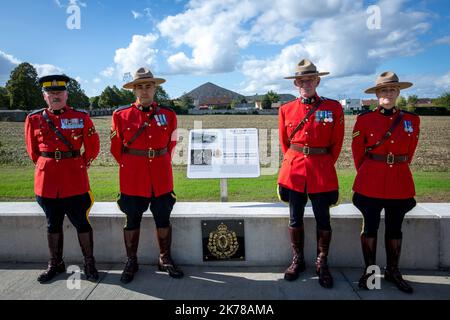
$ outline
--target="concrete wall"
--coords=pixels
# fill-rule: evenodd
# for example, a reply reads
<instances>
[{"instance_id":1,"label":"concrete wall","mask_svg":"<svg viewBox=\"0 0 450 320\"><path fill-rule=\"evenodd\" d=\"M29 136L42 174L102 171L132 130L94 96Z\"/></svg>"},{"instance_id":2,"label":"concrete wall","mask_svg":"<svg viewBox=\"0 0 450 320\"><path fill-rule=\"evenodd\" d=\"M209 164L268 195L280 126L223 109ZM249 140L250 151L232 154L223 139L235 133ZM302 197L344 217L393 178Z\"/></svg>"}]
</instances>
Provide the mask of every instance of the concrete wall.
<instances>
[{"instance_id":1,"label":"concrete wall","mask_svg":"<svg viewBox=\"0 0 450 320\"><path fill-rule=\"evenodd\" d=\"M174 234L172 251L176 262L183 265L256 266L287 265L291 257L287 230L288 220L288 208L282 204L266 203L193 203L181 202L176 204L172 216ZM450 204L420 204L407 215L403 225L404 243L400 265L405 268L425 269L450 268ZM34 203L0 203L0 261L38 262L47 260L48 254L46 239L46 220L39 206ZM201 220L222 220L224 219L243 219L245 223L245 243L246 261L235 261L203 262L201 228ZM350 204L344 204L332 209L333 240L331 244L329 260L331 265L346 267L360 267L363 263L359 240L362 220L360 213ZM94 229L95 255L99 262L118 262L126 260L122 232L124 217L115 203L96 203L91 211L90 219ZM155 264L158 252L155 234L155 226L151 215L148 211L144 216L142 227L139 254L140 262ZM307 207L305 218L306 240L305 255L308 264L312 265L316 254L315 223L311 208ZM66 218L65 225L65 240L64 255L66 260L81 261L81 255L75 231ZM384 221L380 226L378 246L378 265L385 265L384 241Z\"/></svg>"}]
</instances>

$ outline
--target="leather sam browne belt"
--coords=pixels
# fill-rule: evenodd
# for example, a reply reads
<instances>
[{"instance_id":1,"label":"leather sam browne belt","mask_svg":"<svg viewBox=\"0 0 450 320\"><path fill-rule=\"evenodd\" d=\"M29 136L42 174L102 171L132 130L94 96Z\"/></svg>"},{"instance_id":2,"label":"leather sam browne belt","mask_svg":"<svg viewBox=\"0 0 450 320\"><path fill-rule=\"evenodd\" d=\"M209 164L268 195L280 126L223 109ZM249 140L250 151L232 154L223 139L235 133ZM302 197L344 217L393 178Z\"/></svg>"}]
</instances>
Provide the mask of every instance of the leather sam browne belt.
<instances>
[{"instance_id":1,"label":"leather sam browne belt","mask_svg":"<svg viewBox=\"0 0 450 320\"><path fill-rule=\"evenodd\" d=\"M329 149L327 148L315 148L307 146L303 146L294 144L291 144L289 148L293 150L304 154L304 155L323 154L327 154L329 153Z\"/></svg>"},{"instance_id":2,"label":"leather sam browne belt","mask_svg":"<svg viewBox=\"0 0 450 320\"><path fill-rule=\"evenodd\" d=\"M397 163L404 163L408 162L410 156L406 155L397 155L397 156L391 153L390 153L386 155L382 155L370 153L368 153L367 156L369 159L377 161L384 162L390 165Z\"/></svg>"},{"instance_id":3,"label":"leather sam browne belt","mask_svg":"<svg viewBox=\"0 0 450 320\"><path fill-rule=\"evenodd\" d=\"M63 151L47 152L43 152L45 151L40 152L40 155L45 158L50 158L58 160L64 159L75 158L76 158L82 155L81 154L79 150L75 150L77 151Z\"/></svg>"},{"instance_id":4,"label":"leather sam browne belt","mask_svg":"<svg viewBox=\"0 0 450 320\"><path fill-rule=\"evenodd\" d=\"M162 149L151 149L147 150L135 149L124 146L123 149L123 153L132 155L145 157L150 158L154 158L159 157L164 155L169 152L168 151L167 147Z\"/></svg>"}]
</instances>

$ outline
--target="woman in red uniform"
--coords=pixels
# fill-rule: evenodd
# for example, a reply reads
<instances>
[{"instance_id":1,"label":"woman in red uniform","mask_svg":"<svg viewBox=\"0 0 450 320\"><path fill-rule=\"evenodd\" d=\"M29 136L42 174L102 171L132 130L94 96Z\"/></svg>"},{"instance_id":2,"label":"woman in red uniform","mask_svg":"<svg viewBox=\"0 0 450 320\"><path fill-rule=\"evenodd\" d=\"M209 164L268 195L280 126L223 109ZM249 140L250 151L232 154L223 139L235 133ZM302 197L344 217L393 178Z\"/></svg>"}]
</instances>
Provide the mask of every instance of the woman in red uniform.
<instances>
[{"instance_id":1,"label":"woman in red uniform","mask_svg":"<svg viewBox=\"0 0 450 320\"><path fill-rule=\"evenodd\" d=\"M395 104L401 90L413 85L408 82L400 82L396 74L392 72L384 72L377 78L375 86L368 89L364 92L376 94L380 106L375 110L364 113L358 116L353 132L352 150L357 173L353 188L354 192L353 203L362 213L364 218L361 236L361 244L366 268L359 282L359 287L367 289L367 282L371 274L366 272L368 267L375 264L376 260L377 232L379 227L381 211L385 210L385 241L387 264L384 275L385 280L392 282L403 292L412 293L414 289L403 279L398 267L402 242L402 234L401 227L405 214L415 207L415 190L413 178L409 166L412 160L418 143L420 120L416 114L397 109Z\"/></svg>"},{"instance_id":2,"label":"woman in red uniform","mask_svg":"<svg viewBox=\"0 0 450 320\"><path fill-rule=\"evenodd\" d=\"M318 72L315 65L307 59L303 59L298 65L295 75L285 79L292 79L300 94L299 98L282 106L279 112L279 125L280 143L284 157L278 179L280 199L289 203L290 215L289 232L293 254L292 262L286 271L284 278L289 281L295 280L305 268L304 253L304 229L303 218L305 206L309 197L316 220L317 247L316 270L319 277L319 283L322 287L329 288L333 287L333 278L328 268L327 259L332 233L329 208L338 202L338 181L335 168L335 164L340 154L344 135L344 117L342 107L339 102L319 96L316 91L320 83L320 77L329 73Z\"/></svg>"}]
</instances>

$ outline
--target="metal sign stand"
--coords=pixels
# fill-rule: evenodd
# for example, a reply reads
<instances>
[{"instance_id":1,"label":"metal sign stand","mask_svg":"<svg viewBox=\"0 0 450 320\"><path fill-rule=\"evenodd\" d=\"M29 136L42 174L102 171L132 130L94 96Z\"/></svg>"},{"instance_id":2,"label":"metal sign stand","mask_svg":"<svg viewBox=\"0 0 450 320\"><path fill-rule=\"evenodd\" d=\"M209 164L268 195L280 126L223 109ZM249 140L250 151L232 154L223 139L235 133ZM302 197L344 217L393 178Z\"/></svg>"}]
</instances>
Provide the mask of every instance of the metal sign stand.
<instances>
[{"instance_id":1,"label":"metal sign stand","mask_svg":"<svg viewBox=\"0 0 450 320\"><path fill-rule=\"evenodd\" d=\"M228 202L228 190L227 179L220 179L220 194L221 202Z\"/></svg>"}]
</instances>

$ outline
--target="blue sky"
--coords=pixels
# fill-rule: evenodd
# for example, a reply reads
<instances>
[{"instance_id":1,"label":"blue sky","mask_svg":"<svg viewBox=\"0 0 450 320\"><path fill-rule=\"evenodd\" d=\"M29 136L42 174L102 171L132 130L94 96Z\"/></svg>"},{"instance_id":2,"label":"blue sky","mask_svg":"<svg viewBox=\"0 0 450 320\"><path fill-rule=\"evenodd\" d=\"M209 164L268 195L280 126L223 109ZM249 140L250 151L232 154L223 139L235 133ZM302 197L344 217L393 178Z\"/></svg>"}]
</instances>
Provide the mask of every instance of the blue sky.
<instances>
[{"instance_id":1,"label":"blue sky","mask_svg":"<svg viewBox=\"0 0 450 320\"><path fill-rule=\"evenodd\" d=\"M207 81L247 95L260 94L273 90L282 93L296 93L291 81L282 79L294 72L296 64L303 58L310 58L322 71L329 71L331 75L323 78L318 94L334 98L351 98L366 97L362 91L372 84L379 73L388 70L396 72L402 80L414 82L415 86L402 94L434 97L450 89L450 0L427 0L419 1L397 0L364 1L346 0L258 0L220 0L162 1L138 0L125 1L89 0L17 0L0 2L0 85L4 85L11 71L18 63L26 61L34 64L40 75L63 72L78 80L88 96L98 95L107 85L122 86L124 73L133 73L138 67L146 65L158 76L166 78L165 89L173 99ZM81 9L80 29L68 29L67 20L72 16L65 10L74 5Z\"/></svg>"}]
</instances>

